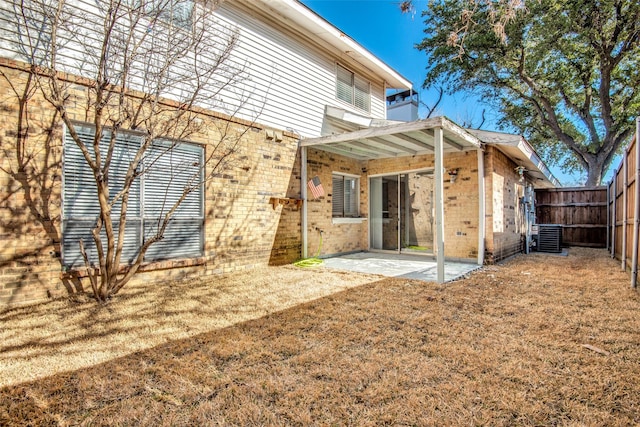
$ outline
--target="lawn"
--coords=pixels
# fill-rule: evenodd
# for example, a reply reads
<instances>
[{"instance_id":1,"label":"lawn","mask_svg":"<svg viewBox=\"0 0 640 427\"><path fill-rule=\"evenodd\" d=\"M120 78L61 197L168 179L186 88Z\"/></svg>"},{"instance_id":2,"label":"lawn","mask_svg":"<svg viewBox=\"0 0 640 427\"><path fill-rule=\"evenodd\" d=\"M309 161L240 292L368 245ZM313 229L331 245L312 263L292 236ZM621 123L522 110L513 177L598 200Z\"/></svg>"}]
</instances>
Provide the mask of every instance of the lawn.
<instances>
[{"instance_id":1,"label":"lawn","mask_svg":"<svg viewBox=\"0 0 640 427\"><path fill-rule=\"evenodd\" d=\"M56 301L0 314L0 382L0 425L377 425L639 425L640 416L640 296L629 288L629 276L602 250L571 248L568 257L541 255L520 256L500 265L486 267L469 278L445 285L314 269L274 268L191 282L134 287L102 308L88 302Z\"/></svg>"}]
</instances>

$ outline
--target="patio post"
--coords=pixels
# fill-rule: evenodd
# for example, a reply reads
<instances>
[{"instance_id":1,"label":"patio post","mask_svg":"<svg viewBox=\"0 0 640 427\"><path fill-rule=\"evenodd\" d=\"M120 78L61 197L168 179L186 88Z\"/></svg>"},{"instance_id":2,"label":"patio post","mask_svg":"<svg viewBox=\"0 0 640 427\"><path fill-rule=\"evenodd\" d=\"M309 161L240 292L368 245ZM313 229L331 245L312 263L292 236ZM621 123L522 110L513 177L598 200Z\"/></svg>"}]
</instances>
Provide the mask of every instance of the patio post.
<instances>
[{"instance_id":1,"label":"patio post","mask_svg":"<svg viewBox=\"0 0 640 427\"><path fill-rule=\"evenodd\" d=\"M483 265L484 261L485 241L485 213L486 209L485 202L485 185L484 162L484 152L482 147L477 148L478 172L478 179L479 183L478 192L479 214L478 233L478 250L477 261L478 265Z\"/></svg>"},{"instance_id":2,"label":"patio post","mask_svg":"<svg viewBox=\"0 0 640 427\"><path fill-rule=\"evenodd\" d=\"M434 130L434 144L435 166L435 219L436 226L435 233L437 256L437 283L445 283L445 268L444 239L444 204L443 200L444 188L443 177L444 173L443 156L443 129L437 126Z\"/></svg>"},{"instance_id":3,"label":"patio post","mask_svg":"<svg viewBox=\"0 0 640 427\"><path fill-rule=\"evenodd\" d=\"M302 209L301 227L302 237L302 249L301 254L303 259L307 258L307 240L308 242L307 217L308 206L307 199L307 147L302 145L301 150L301 187Z\"/></svg>"}]
</instances>

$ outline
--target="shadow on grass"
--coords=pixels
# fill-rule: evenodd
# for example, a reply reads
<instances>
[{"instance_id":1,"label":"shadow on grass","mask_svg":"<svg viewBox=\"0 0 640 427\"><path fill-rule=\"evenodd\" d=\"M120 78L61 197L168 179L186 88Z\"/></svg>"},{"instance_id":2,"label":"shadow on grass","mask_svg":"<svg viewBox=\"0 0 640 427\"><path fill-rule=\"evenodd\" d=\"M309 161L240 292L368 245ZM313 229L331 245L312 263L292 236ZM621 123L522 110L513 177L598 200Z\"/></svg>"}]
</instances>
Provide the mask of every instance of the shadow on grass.
<instances>
[{"instance_id":1,"label":"shadow on grass","mask_svg":"<svg viewBox=\"0 0 640 427\"><path fill-rule=\"evenodd\" d=\"M375 276L358 274L354 275L323 270L305 271L292 267L271 267L237 274L171 282L160 285L156 283L144 283L130 286L108 303L101 306L88 298L60 299L32 306L10 309L0 314L0 385L5 385L45 376L58 372L88 366L166 342L229 326L238 322L249 320L345 289L370 282Z\"/></svg>"},{"instance_id":2,"label":"shadow on grass","mask_svg":"<svg viewBox=\"0 0 640 427\"><path fill-rule=\"evenodd\" d=\"M0 425L22 424L26 418L34 424L157 425L379 425L389 424L432 425L545 425L577 423L583 425L634 425L640 422L639 392L640 324L640 299L626 288L627 276L614 270L617 264L608 259L596 263L573 257L568 262L522 258L445 286L401 279L383 279L233 325L161 344L102 364L0 389ZM608 356L584 348L584 342L607 350ZM223 288L214 293L218 298L227 290Z\"/></svg>"}]
</instances>

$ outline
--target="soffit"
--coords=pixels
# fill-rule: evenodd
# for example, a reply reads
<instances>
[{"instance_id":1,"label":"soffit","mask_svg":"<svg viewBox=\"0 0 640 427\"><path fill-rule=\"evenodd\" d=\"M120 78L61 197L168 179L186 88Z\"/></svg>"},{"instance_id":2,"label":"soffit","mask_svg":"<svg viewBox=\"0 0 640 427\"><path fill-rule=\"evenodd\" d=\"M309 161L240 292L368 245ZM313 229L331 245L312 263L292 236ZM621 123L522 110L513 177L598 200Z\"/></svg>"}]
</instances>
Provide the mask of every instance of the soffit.
<instances>
[{"instance_id":1,"label":"soffit","mask_svg":"<svg viewBox=\"0 0 640 427\"><path fill-rule=\"evenodd\" d=\"M537 154L531 145L527 142L525 138L519 135L498 132L468 129L468 132L476 136L483 142L495 146L515 163L519 166L526 168L525 176L527 175L535 188L554 188L562 186L546 165Z\"/></svg>"}]
</instances>

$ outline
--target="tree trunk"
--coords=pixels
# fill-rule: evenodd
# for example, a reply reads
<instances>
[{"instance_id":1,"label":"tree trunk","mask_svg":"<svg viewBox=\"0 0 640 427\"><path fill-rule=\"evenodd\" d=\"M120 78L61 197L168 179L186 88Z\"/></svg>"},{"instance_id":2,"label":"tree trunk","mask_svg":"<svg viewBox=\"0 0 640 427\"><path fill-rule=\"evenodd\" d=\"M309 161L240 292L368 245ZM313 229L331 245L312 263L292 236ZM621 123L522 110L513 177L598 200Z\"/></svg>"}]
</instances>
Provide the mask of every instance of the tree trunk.
<instances>
[{"instance_id":1,"label":"tree trunk","mask_svg":"<svg viewBox=\"0 0 640 427\"><path fill-rule=\"evenodd\" d=\"M588 160L587 176L587 180L585 183L585 187L595 187L601 185L604 171L605 163L605 158L598 156L594 156Z\"/></svg>"}]
</instances>

